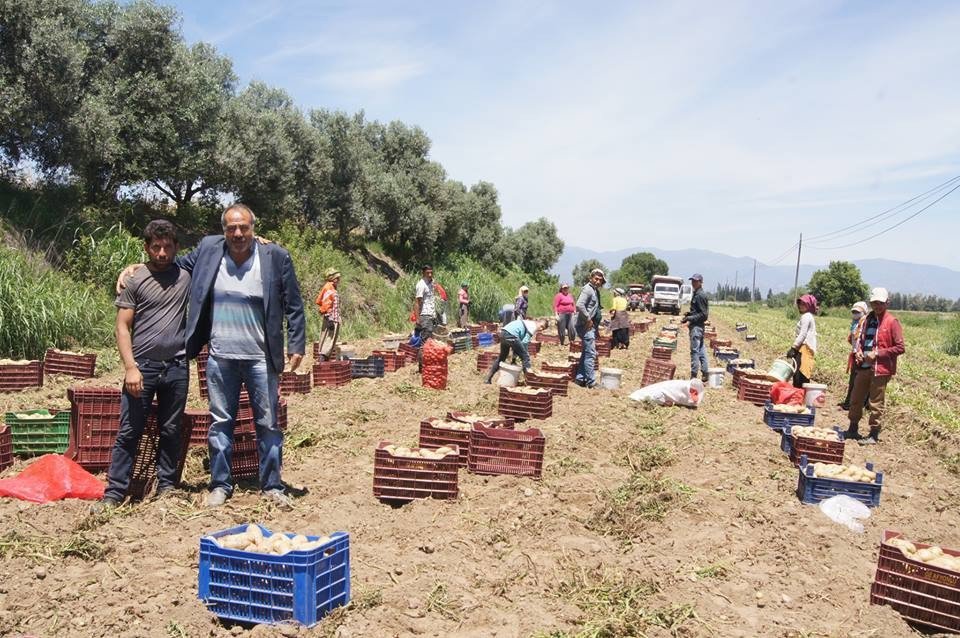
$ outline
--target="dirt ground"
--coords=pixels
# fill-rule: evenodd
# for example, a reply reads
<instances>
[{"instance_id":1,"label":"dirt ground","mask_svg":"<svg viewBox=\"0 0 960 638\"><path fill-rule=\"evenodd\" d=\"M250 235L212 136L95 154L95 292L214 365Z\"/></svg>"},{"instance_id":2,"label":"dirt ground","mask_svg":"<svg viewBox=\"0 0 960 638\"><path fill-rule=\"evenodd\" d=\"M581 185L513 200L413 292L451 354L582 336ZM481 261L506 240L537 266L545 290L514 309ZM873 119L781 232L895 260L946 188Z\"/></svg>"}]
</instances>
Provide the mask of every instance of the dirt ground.
<instances>
[{"instance_id":1,"label":"dirt ground","mask_svg":"<svg viewBox=\"0 0 960 638\"><path fill-rule=\"evenodd\" d=\"M542 480L460 474L460 497L454 501L428 500L393 509L372 496L373 449L380 439L415 445L421 419L455 410L496 414L497 388L481 384L474 351L450 357L450 386L445 392L422 389L413 366L385 376L290 397L284 479L304 492L291 513L264 505L254 486L243 486L221 510L204 510L203 448L191 452L182 493L177 497L139 503L108 516L87 516L89 503L71 500L42 506L0 498L0 635L67 636L483 636L911 636L915 632L889 608L868 605L881 530L898 529L908 537L960 548L957 505L958 481L890 424L881 446L868 450L848 444L846 461L872 460L886 475L881 501L860 535L830 521L817 507L801 504L795 495L797 471L779 449L779 438L762 423L762 409L736 400L733 388L710 389L700 409L641 407L626 397L638 384L653 335L635 334L630 347L601 362L624 370L622 390L570 388L570 396L555 398L552 419L530 423L546 435L546 463ZM255 521L274 530L318 534L339 530L350 532L353 603L313 628L221 625L197 598L198 542L205 533ZM0 396L0 410L66 406L67 379L58 379L38 391ZM775 356L760 345L742 343L730 324L718 329L765 365ZM818 425L844 424L833 387L832 404L818 415ZM687 369L687 338L682 332L675 361L680 377ZM533 362L562 359L566 352L546 345ZM379 343L357 343L361 355ZM102 380L118 383L118 372ZM4 477L26 466L20 461ZM194 392L190 404L202 406Z\"/></svg>"}]
</instances>

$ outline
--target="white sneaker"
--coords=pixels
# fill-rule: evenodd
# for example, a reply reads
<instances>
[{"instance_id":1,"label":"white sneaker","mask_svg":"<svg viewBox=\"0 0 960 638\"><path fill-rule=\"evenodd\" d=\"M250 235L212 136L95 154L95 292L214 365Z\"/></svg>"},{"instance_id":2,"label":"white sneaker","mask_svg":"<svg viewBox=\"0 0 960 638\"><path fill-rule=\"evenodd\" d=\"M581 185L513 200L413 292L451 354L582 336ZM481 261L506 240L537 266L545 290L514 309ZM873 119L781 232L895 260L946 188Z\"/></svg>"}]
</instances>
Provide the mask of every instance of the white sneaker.
<instances>
[{"instance_id":1,"label":"white sneaker","mask_svg":"<svg viewBox=\"0 0 960 638\"><path fill-rule=\"evenodd\" d=\"M225 489L218 487L209 492L207 499L207 507L212 508L219 507L223 505L229 497L229 495Z\"/></svg>"},{"instance_id":2,"label":"white sneaker","mask_svg":"<svg viewBox=\"0 0 960 638\"><path fill-rule=\"evenodd\" d=\"M289 511L293 509L293 500L282 489L274 489L262 492L262 497L274 505L279 509L286 511Z\"/></svg>"}]
</instances>

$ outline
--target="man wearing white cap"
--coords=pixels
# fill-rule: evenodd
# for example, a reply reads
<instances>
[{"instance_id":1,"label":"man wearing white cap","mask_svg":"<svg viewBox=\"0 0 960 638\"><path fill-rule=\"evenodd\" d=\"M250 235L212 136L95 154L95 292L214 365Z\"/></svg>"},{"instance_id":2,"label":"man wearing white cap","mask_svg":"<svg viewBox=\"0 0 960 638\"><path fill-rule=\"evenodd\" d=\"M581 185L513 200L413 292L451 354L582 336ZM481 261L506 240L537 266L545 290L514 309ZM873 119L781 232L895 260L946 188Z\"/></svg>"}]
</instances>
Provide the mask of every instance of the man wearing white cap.
<instances>
[{"instance_id":1,"label":"man wearing white cap","mask_svg":"<svg viewBox=\"0 0 960 638\"><path fill-rule=\"evenodd\" d=\"M872 310L863 321L859 336L854 345L854 357L856 368L853 390L850 400L849 415L850 427L845 433L845 438L859 440L861 445L873 445L878 443L881 429L881 420L885 405L885 393L887 384L896 371L897 357L905 352L902 327L900 323L887 309L888 291L882 287L871 290L870 303ZM863 410L865 399L868 403L870 431L866 438L861 438L858 429Z\"/></svg>"}]
</instances>

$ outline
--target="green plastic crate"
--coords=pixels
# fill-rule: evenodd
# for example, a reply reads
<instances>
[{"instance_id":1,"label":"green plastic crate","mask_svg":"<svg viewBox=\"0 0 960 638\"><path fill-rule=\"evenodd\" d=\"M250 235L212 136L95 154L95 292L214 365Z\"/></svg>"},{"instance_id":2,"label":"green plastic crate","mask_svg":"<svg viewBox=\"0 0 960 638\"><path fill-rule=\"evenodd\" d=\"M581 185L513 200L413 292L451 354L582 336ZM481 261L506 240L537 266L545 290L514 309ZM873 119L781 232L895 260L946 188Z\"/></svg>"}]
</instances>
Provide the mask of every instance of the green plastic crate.
<instances>
[{"instance_id":1,"label":"green plastic crate","mask_svg":"<svg viewBox=\"0 0 960 638\"><path fill-rule=\"evenodd\" d=\"M35 456L49 453L60 454L66 452L69 442L70 411L60 411L52 414L47 410L28 410L6 413L5 422L11 429L13 449L14 455L29 456ZM41 419L28 419L18 418L17 414L49 414L49 418Z\"/></svg>"}]
</instances>

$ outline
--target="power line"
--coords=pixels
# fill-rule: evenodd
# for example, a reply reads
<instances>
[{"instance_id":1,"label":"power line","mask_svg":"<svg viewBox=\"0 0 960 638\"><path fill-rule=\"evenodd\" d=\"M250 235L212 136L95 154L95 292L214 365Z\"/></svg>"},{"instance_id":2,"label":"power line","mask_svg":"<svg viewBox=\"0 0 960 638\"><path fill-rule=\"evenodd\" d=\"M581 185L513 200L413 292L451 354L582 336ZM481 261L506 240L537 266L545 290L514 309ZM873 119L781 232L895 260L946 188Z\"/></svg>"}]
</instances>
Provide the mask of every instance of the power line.
<instances>
[{"instance_id":1,"label":"power line","mask_svg":"<svg viewBox=\"0 0 960 638\"><path fill-rule=\"evenodd\" d=\"M919 210L898 222L879 232L857 241L839 246L816 246L817 249L828 250L838 249L851 247L865 242L882 235L898 227L922 213L939 202L958 189L960 189L960 182L945 193Z\"/></svg>"},{"instance_id":2,"label":"power line","mask_svg":"<svg viewBox=\"0 0 960 638\"><path fill-rule=\"evenodd\" d=\"M778 264L785 258L793 252L793 249L797 247L798 243L799 242L795 242L778 257L767 264L764 265L769 266L774 266Z\"/></svg>"},{"instance_id":3,"label":"power line","mask_svg":"<svg viewBox=\"0 0 960 638\"><path fill-rule=\"evenodd\" d=\"M858 222L833 231L809 238L808 243L841 234L852 229L857 230L861 230L880 223L887 217L892 217L910 207L914 204L925 199L943 189L960 180L960 174L935 187L893 207Z\"/></svg>"}]
</instances>

